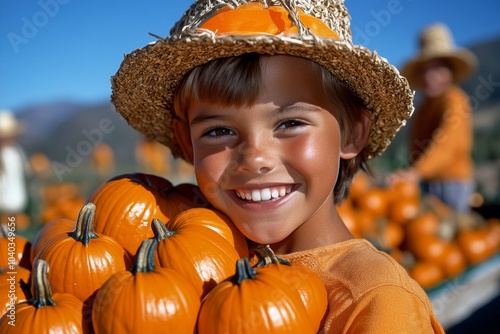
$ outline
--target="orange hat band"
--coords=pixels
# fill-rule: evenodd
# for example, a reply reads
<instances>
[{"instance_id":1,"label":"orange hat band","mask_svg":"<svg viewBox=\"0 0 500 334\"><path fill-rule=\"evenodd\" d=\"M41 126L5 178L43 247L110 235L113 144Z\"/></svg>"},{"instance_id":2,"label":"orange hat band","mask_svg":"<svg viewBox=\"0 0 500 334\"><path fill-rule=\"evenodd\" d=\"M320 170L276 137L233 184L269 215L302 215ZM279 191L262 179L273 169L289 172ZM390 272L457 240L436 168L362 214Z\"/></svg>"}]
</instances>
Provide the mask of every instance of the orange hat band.
<instances>
[{"instance_id":1,"label":"orange hat band","mask_svg":"<svg viewBox=\"0 0 500 334\"><path fill-rule=\"evenodd\" d=\"M298 28L290 21L288 11L284 8L280 6L274 6L264 7L264 4L259 2L251 2L233 9L226 7L220 10L212 17L203 23L200 28L210 30L217 34L245 35L266 34L277 35L282 34L286 35L293 34L298 34ZM304 13L299 8L299 18L303 25L318 37L336 39L340 39L337 33L332 30L318 18Z\"/></svg>"}]
</instances>

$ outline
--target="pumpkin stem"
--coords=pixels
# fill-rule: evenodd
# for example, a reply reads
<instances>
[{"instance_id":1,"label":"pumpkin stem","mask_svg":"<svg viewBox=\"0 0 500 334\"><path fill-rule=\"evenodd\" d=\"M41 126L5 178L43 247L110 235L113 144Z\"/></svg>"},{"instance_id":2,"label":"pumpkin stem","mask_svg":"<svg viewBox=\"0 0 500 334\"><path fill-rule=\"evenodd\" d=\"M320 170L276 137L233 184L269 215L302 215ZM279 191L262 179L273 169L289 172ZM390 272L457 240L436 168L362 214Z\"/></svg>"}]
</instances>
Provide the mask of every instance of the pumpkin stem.
<instances>
[{"instance_id":1,"label":"pumpkin stem","mask_svg":"<svg viewBox=\"0 0 500 334\"><path fill-rule=\"evenodd\" d=\"M262 267L269 264L280 264L284 265L291 266L290 262L277 256L274 252L270 247L269 245L258 245L254 251L255 256L256 255L258 260L254 267Z\"/></svg>"},{"instance_id":2,"label":"pumpkin stem","mask_svg":"<svg viewBox=\"0 0 500 334\"><path fill-rule=\"evenodd\" d=\"M135 263L133 269L131 270L134 275L139 272L151 272L155 270L155 262L154 260L157 242L156 238L152 238L143 240L138 250Z\"/></svg>"},{"instance_id":3,"label":"pumpkin stem","mask_svg":"<svg viewBox=\"0 0 500 334\"><path fill-rule=\"evenodd\" d=\"M74 238L77 241L82 242L86 246L88 245L91 239L95 239L99 237L94 233L94 227L95 213L96 207L94 203L89 202L84 205L80 211L78 217L76 224L75 230L69 233L69 236Z\"/></svg>"},{"instance_id":4,"label":"pumpkin stem","mask_svg":"<svg viewBox=\"0 0 500 334\"><path fill-rule=\"evenodd\" d=\"M160 219L156 218L153 218L152 223L152 228L156 241L159 242L164 239L170 237L175 234L175 231L172 231L167 228Z\"/></svg>"},{"instance_id":5,"label":"pumpkin stem","mask_svg":"<svg viewBox=\"0 0 500 334\"><path fill-rule=\"evenodd\" d=\"M256 276L257 272L254 268L251 267L250 262L248 258L242 258L237 260L236 265L236 272L233 278L235 282L239 285L241 284L243 280L249 279L253 279Z\"/></svg>"},{"instance_id":6,"label":"pumpkin stem","mask_svg":"<svg viewBox=\"0 0 500 334\"><path fill-rule=\"evenodd\" d=\"M42 259L38 259L34 265L33 271L32 284L32 292L33 298L29 300L29 304L37 308L48 306L52 306L56 305L52 298L52 294L50 284L47 277L47 274L49 270L49 263Z\"/></svg>"}]
</instances>

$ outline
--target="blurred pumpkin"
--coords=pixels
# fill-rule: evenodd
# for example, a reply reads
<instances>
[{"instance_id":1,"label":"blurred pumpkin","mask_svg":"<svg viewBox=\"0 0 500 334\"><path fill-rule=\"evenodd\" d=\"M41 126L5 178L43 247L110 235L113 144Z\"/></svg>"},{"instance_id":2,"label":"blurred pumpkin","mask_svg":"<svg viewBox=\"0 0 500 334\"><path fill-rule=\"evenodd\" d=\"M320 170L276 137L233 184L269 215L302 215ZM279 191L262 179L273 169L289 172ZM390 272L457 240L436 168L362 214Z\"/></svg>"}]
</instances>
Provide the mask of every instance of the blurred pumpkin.
<instances>
[{"instance_id":1,"label":"blurred pumpkin","mask_svg":"<svg viewBox=\"0 0 500 334\"><path fill-rule=\"evenodd\" d=\"M18 265L31 270L30 251L31 253L31 242L26 237L16 234L15 225L11 225L16 221L8 221L8 224L0 223L0 268L6 267L10 265L14 266Z\"/></svg>"},{"instance_id":2,"label":"blurred pumpkin","mask_svg":"<svg viewBox=\"0 0 500 334\"><path fill-rule=\"evenodd\" d=\"M417 261L413 266L413 267L408 270L410 277L414 279L423 289L428 289L436 286L444 280L445 275L441 266L436 263L424 261Z\"/></svg>"},{"instance_id":3,"label":"blurred pumpkin","mask_svg":"<svg viewBox=\"0 0 500 334\"><path fill-rule=\"evenodd\" d=\"M19 266L13 267L5 267L0 270L0 318L12 307L13 299L15 297L15 304L27 301L31 298L31 293L29 287L31 271L27 269Z\"/></svg>"}]
</instances>

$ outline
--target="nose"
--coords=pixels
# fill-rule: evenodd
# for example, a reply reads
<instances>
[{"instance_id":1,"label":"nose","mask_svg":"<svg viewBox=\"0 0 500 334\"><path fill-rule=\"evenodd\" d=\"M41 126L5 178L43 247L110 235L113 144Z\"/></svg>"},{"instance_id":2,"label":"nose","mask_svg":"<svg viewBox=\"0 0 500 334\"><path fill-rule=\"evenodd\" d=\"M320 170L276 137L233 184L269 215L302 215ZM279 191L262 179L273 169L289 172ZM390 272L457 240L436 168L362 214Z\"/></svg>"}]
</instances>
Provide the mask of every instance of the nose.
<instances>
[{"instance_id":1,"label":"nose","mask_svg":"<svg viewBox=\"0 0 500 334\"><path fill-rule=\"evenodd\" d=\"M262 137L257 137L247 138L246 140L242 141L238 148L236 160L238 171L257 174L266 174L273 170L276 165L277 157L274 144L272 139L267 139Z\"/></svg>"}]
</instances>

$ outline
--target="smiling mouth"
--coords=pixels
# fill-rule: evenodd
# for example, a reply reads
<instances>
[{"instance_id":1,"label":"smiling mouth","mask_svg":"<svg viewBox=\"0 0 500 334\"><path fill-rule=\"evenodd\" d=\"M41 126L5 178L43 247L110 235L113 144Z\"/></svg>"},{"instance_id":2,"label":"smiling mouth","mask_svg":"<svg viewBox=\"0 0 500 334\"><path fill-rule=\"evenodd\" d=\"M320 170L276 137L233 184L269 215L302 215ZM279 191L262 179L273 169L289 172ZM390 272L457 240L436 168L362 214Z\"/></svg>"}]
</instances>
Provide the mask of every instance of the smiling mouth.
<instances>
[{"instance_id":1,"label":"smiling mouth","mask_svg":"<svg viewBox=\"0 0 500 334\"><path fill-rule=\"evenodd\" d=\"M235 192L238 198L248 201L255 202L274 200L278 199L287 195L292 191L293 186L278 186L276 187L272 187L260 189L236 189Z\"/></svg>"}]
</instances>

